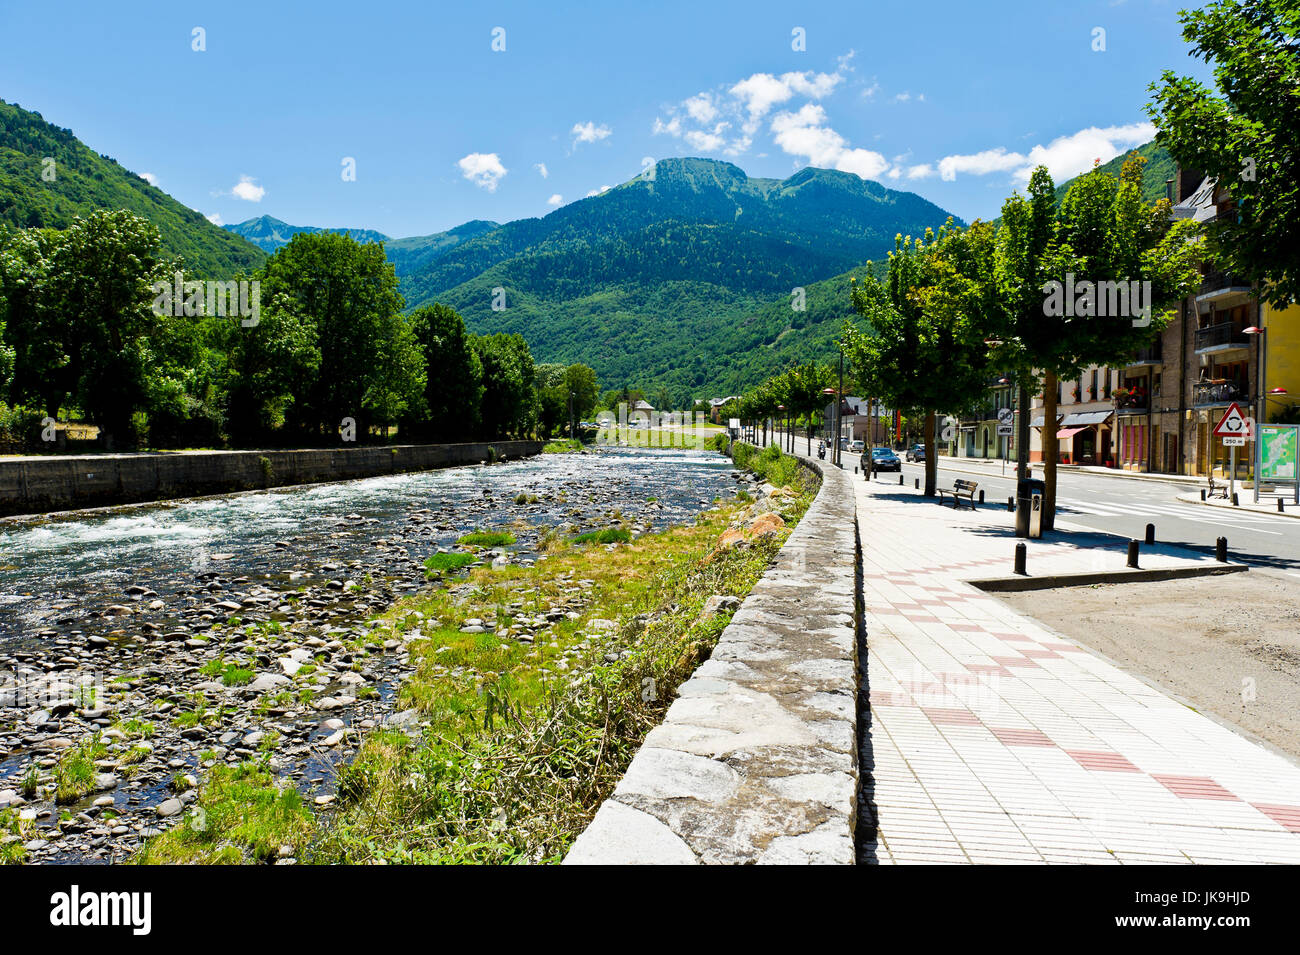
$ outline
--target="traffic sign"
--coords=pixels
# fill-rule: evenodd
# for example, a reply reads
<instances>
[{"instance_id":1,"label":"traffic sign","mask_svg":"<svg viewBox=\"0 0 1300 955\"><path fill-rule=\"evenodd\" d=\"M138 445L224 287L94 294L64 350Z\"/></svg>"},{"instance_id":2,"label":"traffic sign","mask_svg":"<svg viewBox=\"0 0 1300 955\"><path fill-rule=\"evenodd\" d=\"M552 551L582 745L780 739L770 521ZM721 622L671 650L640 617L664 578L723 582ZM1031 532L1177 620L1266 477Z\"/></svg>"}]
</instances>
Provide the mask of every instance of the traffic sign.
<instances>
[{"instance_id":1,"label":"traffic sign","mask_svg":"<svg viewBox=\"0 0 1300 955\"><path fill-rule=\"evenodd\" d=\"M1225 446L1244 446L1249 430L1249 425L1243 410L1237 403L1233 402L1213 430L1214 435L1221 438Z\"/></svg>"},{"instance_id":2,"label":"traffic sign","mask_svg":"<svg viewBox=\"0 0 1300 955\"><path fill-rule=\"evenodd\" d=\"M1013 409L1009 408L1002 408L997 410L997 419L1000 425L1009 426L1013 425L1014 415Z\"/></svg>"},{"instance_id":3,"label":"traffic sign","mask_svg":"<svg viewBox=\"0 0 1300 955\"><path fill-rule=\"evenodd\" d=\"M1012 425L1008 424L999 424L997 430L998 436L1011 436L1013 433Z\"/></svg>"}]
</instances>

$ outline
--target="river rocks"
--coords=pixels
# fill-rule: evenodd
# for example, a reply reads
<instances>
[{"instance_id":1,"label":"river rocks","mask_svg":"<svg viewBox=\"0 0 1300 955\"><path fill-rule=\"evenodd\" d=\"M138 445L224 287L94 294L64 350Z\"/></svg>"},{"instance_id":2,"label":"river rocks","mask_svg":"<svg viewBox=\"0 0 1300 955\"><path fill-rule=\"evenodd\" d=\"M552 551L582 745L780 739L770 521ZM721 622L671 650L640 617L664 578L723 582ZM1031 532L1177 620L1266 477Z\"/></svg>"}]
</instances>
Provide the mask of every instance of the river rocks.
<instances>
[{"instance_id":1,"label":"river rocks","mask_svg":"<svg viewBox=\"0 0 1300 955\"><path fill-rule=\"evenodd\" d=\"M180 823L206 773L217 766L264 758L278 777L324 808L332 804L320 763L346 760L366 729L381 726L419 737L422 720L417 710L393 711L393 690L408 670L408 647L435 634L441 625L409 613L402 629L370 622L400 597L433 585L455 594L463 581L430 584L422 564L434 551L464 552L454 541L470 529L512 529L516 545L475 551L478 564L499 568L533 561L543 527L568 535L618 525L637 533L694 516L700 494L677 488L648 491L641 472L602 471L602 455L594 455L545 486L523 483L522 491L537 500L521 509L512 502L522 487L518 473L497 490L472 487L453 497L441 491L410 499L389 514L358 504L345 516L326 500L327 514L290 532L260 527L261 515L232 530L219 527L212 543L226 552L205 553L200 545L177 562L175 549L136 553L133 567L93 566L66 591L40 580L41 600L25 605L19 643L13 644L13 610L0 603L0 806L31 810L34 861L121 861L151 834ZM583 615L593 581L571 579L560 595L519 594L501 619L466 621L470 633L495 634L502 643L553 646L552 627ZM67 808L53 804L54 772L69 749L94 741L95 792ZM732 485L729 473L719 468L706 486ZM123 588L120 576L92 571L128 569L134 578ZM570 667L571 654L556 660L556 671ZM27 775L35 779L35 792L26 796ZM175 505L142 507L146 515Z\"/></svg>"},{"instance_id":2,"label":"river rocks","mask_svg":"<svg viewBox=\"0 0 1300 955\"><path fill-rule=\"evenodd\" d=\"M712 595L707 599L701 612L702 617L714 616L721 612L733 612L739 608L740 604L739 598L728 595Z\"/></svg>"}]
</instances>

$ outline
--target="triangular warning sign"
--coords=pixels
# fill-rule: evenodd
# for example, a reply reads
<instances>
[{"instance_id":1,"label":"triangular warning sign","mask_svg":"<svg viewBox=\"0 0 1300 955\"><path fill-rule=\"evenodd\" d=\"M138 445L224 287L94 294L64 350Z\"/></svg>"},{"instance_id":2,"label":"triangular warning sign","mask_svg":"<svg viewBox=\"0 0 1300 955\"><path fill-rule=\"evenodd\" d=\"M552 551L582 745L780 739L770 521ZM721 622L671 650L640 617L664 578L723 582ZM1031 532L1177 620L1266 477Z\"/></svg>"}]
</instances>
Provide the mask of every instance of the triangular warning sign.
<instances>
[{"instance_id":1,"label":"triangular warning sign","mask_svg":"<svg viewBox=\"0 0 1300 955\"><path fill-rule=\"evenodd\" d=\"M1248 430L1248 423L1241 407L1234 401L1212 431L1214 435L1220 437L1246 437Z\"/></svg>"}]
</instances>

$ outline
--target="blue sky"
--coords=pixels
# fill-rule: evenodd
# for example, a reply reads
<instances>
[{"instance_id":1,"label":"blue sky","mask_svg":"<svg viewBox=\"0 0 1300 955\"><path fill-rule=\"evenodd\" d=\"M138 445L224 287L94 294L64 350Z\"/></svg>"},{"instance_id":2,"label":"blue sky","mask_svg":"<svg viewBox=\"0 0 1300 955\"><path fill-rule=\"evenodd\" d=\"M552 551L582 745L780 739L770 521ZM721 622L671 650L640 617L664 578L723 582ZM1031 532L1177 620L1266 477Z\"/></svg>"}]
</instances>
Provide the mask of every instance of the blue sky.
<instances>
[{"instance_id":1,"label":"blue sky","mask_svg":"<svg viewBox=\"0 0 1300 955\"><path fill-rule=\"evenodd\" d=\"M1206 78L1207 68L1188 56L1175 13L1187 0L953 0L811 3L615 3L243 2L95 4L0 4L0 97L41 114L214 220L232 224L265 213L295 224L376 229L392 236L427 234L476 218L501 221L539 215L638 174L646 157L700 155L733 161L752 176L784 178L808 164L841 168L922 195L964 218L989 217L1038 160L1063 179L1150 138L1143 109L1149 84L1167 67ZM344 158L355 159L355 181L343 180ZM504 29L504 51L492 50L496 27ZM202 28L205 50L195 51L194 28Z\"/></svg>"}]
</instances>

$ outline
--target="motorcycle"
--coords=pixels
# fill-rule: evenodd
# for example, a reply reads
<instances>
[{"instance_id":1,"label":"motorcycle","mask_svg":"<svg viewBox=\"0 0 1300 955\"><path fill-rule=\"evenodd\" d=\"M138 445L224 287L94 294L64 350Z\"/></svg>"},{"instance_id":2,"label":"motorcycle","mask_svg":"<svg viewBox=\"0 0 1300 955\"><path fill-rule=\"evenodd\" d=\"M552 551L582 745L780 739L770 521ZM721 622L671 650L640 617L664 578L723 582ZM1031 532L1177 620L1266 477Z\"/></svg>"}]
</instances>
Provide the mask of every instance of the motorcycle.
<instances>
[{"instance_id":1,"label":"motorcycle","mask_svg":"<svg viewBox=\"0 0 1300 955\"><path fill-rule=\"evenodd\" d=\"M824 443L820 443L818 450L818 458L824 460L825 458L826 450L826 446Z\"/></svg>"}]
</instances>

